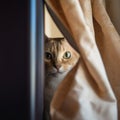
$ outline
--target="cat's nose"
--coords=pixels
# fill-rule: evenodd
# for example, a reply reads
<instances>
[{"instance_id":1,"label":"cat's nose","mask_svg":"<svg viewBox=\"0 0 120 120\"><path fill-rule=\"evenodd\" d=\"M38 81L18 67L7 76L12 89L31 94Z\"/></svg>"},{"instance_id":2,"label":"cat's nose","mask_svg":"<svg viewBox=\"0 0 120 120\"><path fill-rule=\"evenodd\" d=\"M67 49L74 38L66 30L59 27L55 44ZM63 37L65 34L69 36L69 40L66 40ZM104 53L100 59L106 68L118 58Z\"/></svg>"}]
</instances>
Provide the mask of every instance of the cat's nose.
<instances>
[{"instance_id":1,"label":"cat's nose","mask_svg":"<svg viewBox=\"0 0 120 120\"><path fill-rule=\"evenodd\" d=\"M59 64L55 64L54 66L58 71L61 66L60 64Z\"/></svg>"}]
</instances>

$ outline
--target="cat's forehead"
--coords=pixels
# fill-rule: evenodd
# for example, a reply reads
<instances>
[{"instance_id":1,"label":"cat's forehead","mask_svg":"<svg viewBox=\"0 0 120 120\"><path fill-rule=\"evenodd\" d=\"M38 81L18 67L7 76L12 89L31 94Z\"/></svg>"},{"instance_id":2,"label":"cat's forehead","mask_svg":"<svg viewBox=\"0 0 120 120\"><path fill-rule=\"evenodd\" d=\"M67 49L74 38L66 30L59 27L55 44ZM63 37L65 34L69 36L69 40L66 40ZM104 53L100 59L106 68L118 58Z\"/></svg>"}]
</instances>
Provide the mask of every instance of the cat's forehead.
<instances>
[{"instance_id":1,"label":"cat's forehead","mask_svg":"<svg viewBox=\"0 0 120 120\"><path fill-rule=\"evenodd\" d=\"M61 43L65 41L65 38L63 37L47 37L46 35L44 36L45 40L45 45L50 44L56 44Z\"/></svg>"},{"instance_id":2,"label":"cat's forehead","mask_svg":"<svg viewBox=\"0 0 120 120\"><path fill-rule=\"evenodd\" d=\"M63 38L52 38L48 40L45 44L45 45L49 47L59 46L63 45L62 46L65 44L66 40Z\"/></svg>"},{"instance_id":3,"label":"cat's forehead","mask_svg":"<svg viewBox=\"0 0 120 120\"><path fill-rule=\"evenodd\" d=\"M60 40L56 39L52 39L48 41L45 46L45 49L51 52L57 52L55 53L62 51L64 51L69 47L65 45L66 40L64 39L58 39Z\"/></svg>"}]
</instances>

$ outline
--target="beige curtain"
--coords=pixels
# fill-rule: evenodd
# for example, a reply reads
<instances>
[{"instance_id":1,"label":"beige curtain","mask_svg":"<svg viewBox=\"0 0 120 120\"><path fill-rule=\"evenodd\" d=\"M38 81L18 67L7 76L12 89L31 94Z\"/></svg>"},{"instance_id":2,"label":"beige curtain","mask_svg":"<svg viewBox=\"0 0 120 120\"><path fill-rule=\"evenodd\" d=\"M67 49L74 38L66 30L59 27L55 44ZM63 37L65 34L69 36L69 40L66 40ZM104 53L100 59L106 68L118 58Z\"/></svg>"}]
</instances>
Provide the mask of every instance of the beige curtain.
<instances>
[{"instance_id":1,"label":"beige curtain","mask_svg":"<svg viewBox=\"0 0 120 120\"><path fill-rule=\"evenodd\" d=\"M105 1L101 0L46 0L46 3L48 6L54 13L64 26L69 32L72 36L79 52L81 56L78 63L66 77L63 81L58 88L54 97L51 104L51 116L52 120L116 120L120 119L120 114L119 116L120 110L120 37L113 25L107 13L105 7Z\"/></svg>"}]
</instances>

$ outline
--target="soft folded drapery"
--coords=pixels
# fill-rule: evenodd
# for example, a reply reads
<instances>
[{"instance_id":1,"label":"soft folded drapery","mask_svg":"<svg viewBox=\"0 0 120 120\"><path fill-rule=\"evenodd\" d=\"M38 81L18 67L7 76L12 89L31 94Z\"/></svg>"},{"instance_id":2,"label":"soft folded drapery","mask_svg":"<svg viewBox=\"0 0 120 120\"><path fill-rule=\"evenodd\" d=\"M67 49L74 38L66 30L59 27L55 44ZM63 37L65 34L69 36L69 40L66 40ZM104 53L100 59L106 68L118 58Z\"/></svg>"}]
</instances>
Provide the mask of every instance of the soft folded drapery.
<instances>
[{"instance_id":1,"label":"soft folded drapery","mask_svg":"<svg viewBox=\"0 0 120 120\"><path fill-rule=\"evenodd\" d=\"M119 83L120 77L120 38L113 25L105 9L103 0L46 0L47 7L52 14L53 18L65 37L66 31L61 28L59 24L63 25L68 32L69 32L77 46L77 49L81 56L77 64L61 83L56 92L51 104L51 112L50 110L52 120L116 120L120 119L120 115L118 118L118 114L120 111L120 81ZM54 19L55 16L58 19ZM69 39L67 40L72 43Z\"/></svg>"}]
</instances>

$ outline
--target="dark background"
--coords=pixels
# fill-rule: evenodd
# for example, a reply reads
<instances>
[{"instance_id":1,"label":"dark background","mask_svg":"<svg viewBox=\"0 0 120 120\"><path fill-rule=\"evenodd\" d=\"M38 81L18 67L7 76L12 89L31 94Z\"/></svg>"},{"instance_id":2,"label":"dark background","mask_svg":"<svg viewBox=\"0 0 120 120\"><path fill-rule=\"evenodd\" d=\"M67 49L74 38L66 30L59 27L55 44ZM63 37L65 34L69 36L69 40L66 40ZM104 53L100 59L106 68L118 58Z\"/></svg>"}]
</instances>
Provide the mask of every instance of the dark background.
<instances>
[{"instance_id":1,"label":"dark background","mask_svg":"<svg viewBox=\"0 0 120 120\"><path fill-rule=\"evenodd\" d=\"M0 1L0 120L29 120L29 78L29 36L29 1L27 0L2 0L4 1Z\"/></svg>"}]
</instances>

